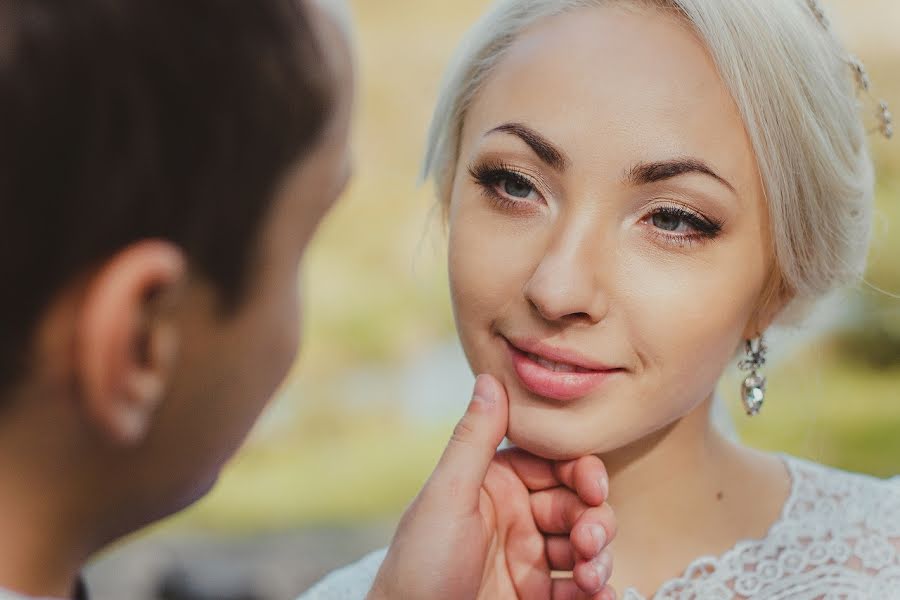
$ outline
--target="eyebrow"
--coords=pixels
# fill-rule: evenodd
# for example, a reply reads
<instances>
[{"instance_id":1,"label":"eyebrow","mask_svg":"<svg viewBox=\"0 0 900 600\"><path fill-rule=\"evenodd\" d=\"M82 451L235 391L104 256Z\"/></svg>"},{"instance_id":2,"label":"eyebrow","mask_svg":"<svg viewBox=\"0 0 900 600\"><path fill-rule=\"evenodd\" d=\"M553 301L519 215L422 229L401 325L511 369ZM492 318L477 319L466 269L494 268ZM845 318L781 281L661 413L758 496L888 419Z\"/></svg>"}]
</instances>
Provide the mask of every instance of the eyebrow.
<instances>
[{"instance_id":1,"label":"eyebrow","mask_svg":"<svg viewBox=\"0 0 900 600\"><path fill-rule=\"evenodd\" d=\"M718 174L706 163L699 159L691 157L681 157L662 161L637 163L627 173L626 180L633 185L644 185L670 179L688 174L701 174L714 179L729 188L732 192L736 193L734 186L727 180Z\"/></svg>"},{"instance_id":2,"label":"eyebrow","mask_svg":"<svg viewBox=\"0 0 900 600\"><path fill-rule=\"evenodd\" d=\"M667 160L637 163L628 170L626 178L627 182L633 185L645 185L689 174L701 174L714 179L736 194L736 189L728 180L718 174L703 160L693 157L680 157ZM525 142L544 163L561 173L571 164L565 153L549 140L533 129L521 123L511 122L496 127L487 132L486 136L495 133L505 133L513 135Z\"/></svg>"},{"instance_id":3,"label":"eyebrow","mask_svg":"<svg viewBox=\"0 0 900 600\"><path fill-rule=\"evenodd\" d=\"M543 162L557 171L563 171L569 166L569 161L564 152L536 131L521 123L506 123L488 131L485 135L496 133L507 133L516 136L526 143L539 158Z\"/></svg>"}]
</instances>

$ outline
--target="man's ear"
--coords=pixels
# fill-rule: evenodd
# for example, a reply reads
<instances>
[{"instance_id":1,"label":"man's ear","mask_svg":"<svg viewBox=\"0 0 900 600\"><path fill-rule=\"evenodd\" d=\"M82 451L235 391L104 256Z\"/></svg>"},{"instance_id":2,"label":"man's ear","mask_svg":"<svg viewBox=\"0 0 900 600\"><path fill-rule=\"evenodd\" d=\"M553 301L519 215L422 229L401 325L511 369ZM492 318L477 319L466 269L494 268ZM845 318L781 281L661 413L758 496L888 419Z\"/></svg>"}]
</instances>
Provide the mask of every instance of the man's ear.
<instances>
[{"instance_id":1,"label":"man's ear","mask_svg":"<svg viewBox=\"0 0 900 600\"><path fill-rule=\"evenodd\" d=\"M166 241L146 240L134 244L122 250L101 266L89 280L83 302L77 317L74 364L79 388L77 392L88 419L102 437L115 444L135 446L145 438L172 376L179 340L173 312L187 278L186 260L180 248Z\"/></svg>"}]
</instances>

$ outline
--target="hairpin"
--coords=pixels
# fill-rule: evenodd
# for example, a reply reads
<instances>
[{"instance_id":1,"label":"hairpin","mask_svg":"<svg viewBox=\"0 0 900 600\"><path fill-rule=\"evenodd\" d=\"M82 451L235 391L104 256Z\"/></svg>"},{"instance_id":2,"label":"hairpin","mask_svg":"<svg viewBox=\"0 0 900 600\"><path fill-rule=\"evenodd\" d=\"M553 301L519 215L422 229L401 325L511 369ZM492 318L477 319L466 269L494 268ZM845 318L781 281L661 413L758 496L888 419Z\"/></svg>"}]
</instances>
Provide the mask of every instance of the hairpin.
<instances>
[{"instance_id":1,"label":"hairpin","mask_svg":"<svg viewBox=\"0 0 900 600\"><path fill-rule=\"evenodd\" d=\"M893 116L886 101L874 99L871 94L871 80L862 62L856 56L848 55L847 61L859 91L864 93L875 103L878 126L874 131L881 133L886 139L892 139L894 131ZM806 0L806 4L816 19L826 31L831 32L830 22L818 0Z\"/></svg>"},{"instance_id":2,"label":"hairpin","mask_svg":"<svg viewBox=\"0 0 900 600\"><path fill-rule=\"evenodd\" d=\"M871 85L870 79L864 66L860 60L854 55L848 55L848 63L852 71L858 87L861 91L869 92Z\"/></svg>"},{"instance_id":3,"label":"hairpin","mask_svg":"<svg viewBox=\"0 0 900 600\"><path fill-rule=\"evenodd\" d=\"M879 126L881 133L888 139L892 139L894 131L893 124L893 116L889 110L887 102L883 101L879 101Z\"/></svg>"},{"instance_id":4,"label":"hairpin","mask_svg":"<svg viewBox=\"0 0 900 600\"><path fill-rule=\"evenodd\" d=\"M807 4L809 8L813 14L825 30L830 30L830 23L824 11L818 1L819 0L807 0Z\"/></svg>"}]
</instances>

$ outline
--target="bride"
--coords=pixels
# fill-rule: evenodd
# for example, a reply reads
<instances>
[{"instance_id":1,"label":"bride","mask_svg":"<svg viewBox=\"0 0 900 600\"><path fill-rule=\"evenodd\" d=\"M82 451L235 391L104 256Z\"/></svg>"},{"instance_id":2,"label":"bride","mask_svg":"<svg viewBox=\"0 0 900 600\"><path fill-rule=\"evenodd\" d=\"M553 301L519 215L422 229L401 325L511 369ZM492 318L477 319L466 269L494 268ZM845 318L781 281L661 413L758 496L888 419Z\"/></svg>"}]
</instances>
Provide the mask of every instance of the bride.
<instances>
[{"instance_id":1,"label":"bride","mask_svg":"<svg viewBox=\"0 0 900 600\"><path fill-rule=\"evenodd\" d=\"M458 332L473 372L494 374L509 394L509 440L526 451L552 460L598 455L609 472L608 504L616 514L617 532L602 556L611 585L627 598L855 598L900 599L900 485L790 457L756 451L724 438L711 424L710 409L717 382L736 353L748 375L739 393L750 416L766 402L791 402L790 398L765 397L765 333L774 323L793 323L828 292L859 280L864 267L872 215L873 173L867 147L865 118L885 137L892 134L888 109L871 98L865 70L839 45L818 2L803 0L502 0L475 26L449 69L433 121L424 171L434 179L449 225L449 273ZM327 577L304 598L364 597L384 557L383 550Z\"/></svg>"}]
</instances>

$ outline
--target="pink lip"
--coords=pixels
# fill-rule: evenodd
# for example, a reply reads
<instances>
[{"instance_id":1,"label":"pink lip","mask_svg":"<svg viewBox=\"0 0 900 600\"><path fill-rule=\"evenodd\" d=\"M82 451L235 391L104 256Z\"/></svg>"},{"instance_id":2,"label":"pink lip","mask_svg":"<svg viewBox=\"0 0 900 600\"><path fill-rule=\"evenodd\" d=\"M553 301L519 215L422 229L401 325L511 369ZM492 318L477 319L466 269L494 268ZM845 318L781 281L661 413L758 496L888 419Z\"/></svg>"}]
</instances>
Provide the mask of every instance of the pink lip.
<instances>
[{"instance_id":1,"label":"pink lip","mask_svg":"<svg viewBox=\"0 0 900 600\"><path fill-rule=\"evenodd\" d=\"M594 391L614 375L624 370L623 368L611 367L586 358L572 351L550 347L540 342L527 340L513 342L506 340L515 372L524 386L532 392L543 397L560 401L572 401L583 397ZM580 368L578 371L561 372L548 369L527 355L531 354L553 362L564 363Z\"/></svg>"}]
</instances>

